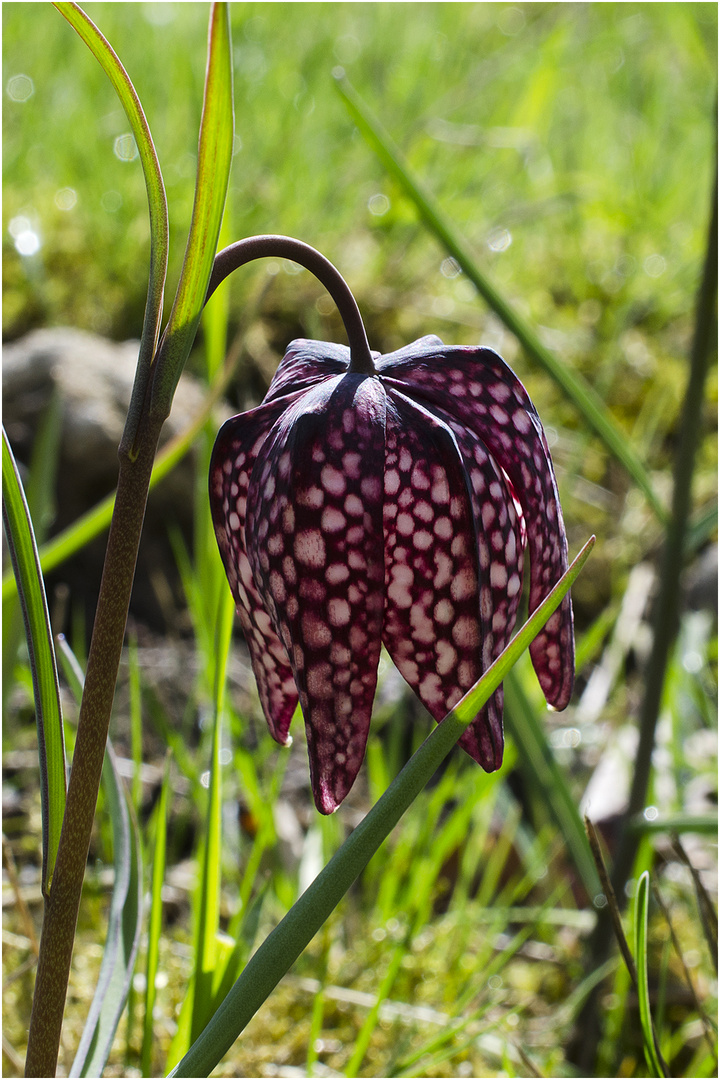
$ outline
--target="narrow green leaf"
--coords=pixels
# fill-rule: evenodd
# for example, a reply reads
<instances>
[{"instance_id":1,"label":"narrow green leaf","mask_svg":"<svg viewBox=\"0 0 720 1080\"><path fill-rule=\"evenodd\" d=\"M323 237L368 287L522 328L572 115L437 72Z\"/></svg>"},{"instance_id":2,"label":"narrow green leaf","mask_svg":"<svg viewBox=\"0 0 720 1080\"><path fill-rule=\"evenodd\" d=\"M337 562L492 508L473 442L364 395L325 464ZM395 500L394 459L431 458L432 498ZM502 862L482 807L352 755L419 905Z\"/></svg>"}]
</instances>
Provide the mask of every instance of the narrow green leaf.
<instances>
[{"instance_id":1,"label":"narrow green leaf","mask_svg":"<svg viewBox=\"0 0 720 1080\"><path fill-rule=\"evenodd\" d=\"M667 1077L669 1074L659 1050L653 1025L649 994L647 936L648 932L649 878L648 871L643 871L637 883L634 908L635 926L635 959L638 984L637 989L641 1028L643 1034L645 1055L651 1077Z\"/></svg>"},{"instance_id":2,"label":"narrow green leaf","mask_svg":"<svg viewBox=\"0 0 720 1080\"><path fill-rule=\"evenodd\" d=\"M717 836L718 832L718 816L716 812L704 814L683 814L683 813L664 815L653 820L647 820L643 814L635 816L629 826L638 833L667 833L671 834L694 833Z\"/></svg>"},{"instance_id":3,"label":"narrow green leaf","mask_svg":"<svg viewBox=\"0 0 720 1080\"><path fill-rule=\"evenodd\" d=\"M146 118L134 86L117 55L94 23L76 3L56 2L55 6L75 30L99 62L117 93L132 129L144 173L149 207L151 247L149 281L138 363L123 441L129 448L133 444L144 401L162 318L163 297L168 261L169 235L167 201L159 162Z\"/></svg>"},{"instance_id":4,"label":"narrow green leaf","mask_svg":"<svg viewBox=\"0 0 720 1080\"><path fill-rule=\"evenodd\" d=\"M141 1069L143 1077L152 1077L153 1027L153 1015L156 993L155 985L158 966L160 941L162 922L162 889L165 873L168 807L170 786L170 752L168 751L161 790L155 817L155 838L152 867L151 901L148 931L145 1001L145 1007L141 1053Z\"/></svg>"},{"instance_id":5,"label":"narrow green leaf","mask_svg":"<svg viewBox=\"0 0 720 1080\"><path fill-rule=\"evenodd\" d=\"M151 412L163 418L169 414L172 398L185 362L192 346L203 307L217 247L227 190L232 154L234 131L232 61L228 4L214 3L211 10L204 100L198 151L198 168L193 212L183 267L172 311L158 353L152 391Z\"/></svg>"},{"instance_id":6,"label":"narrow green leaf","mask_svg":"<svg viewBox=\"0 0 720 1080\"><path fill-rule=\"evenodd\" d=\"M73 1077L99 1077L110 1053L115 1034L130 988L140 937L142 914L142 858L139 834L129 796L117 769L116 757L108 738L103 766L102 783L112 827L114 878L107 933L97 986L69 1075ZM65 639L61 637L58 642L63 669L76 700L80 703L84 682L82 669Z\"/></svg>"},{"instance_id":7,"label":"narrow green leaf","mask_svg":"<svg viewBox=\"0 0 720 1080\"><path fill-rule=\"evenodd\" d=\"M222 857L222 795L220 754L221 744L221 723L223 708L227 660L230 645L235 607L232 595L224 580L221 586L216 623L216 637L214 683L212 757L208 793L208 809L203 862L200 886L201 890L196 945L196 965L194 977L194 994L191 1030L191 1041L197 1037L207 1021L213 1005L213 979L215 970L217 937L218 932Z\"/></svg>"},{"instance_id":8,"label":"narrow green leaf","mask_svg":"<svg viewBox=\"0 0 720 1080\"><path fill-rule=\"evenodd\" d=\"M433 774L477 713L557 607L584 565L594 544L592 537L550 593L480 680L432 732L387 790L292 908L255 953L223 1003L217 1010L203 1032L170 1075L200 1077L209 1074L319 929Z\"/></svg>"},{"instance_id":9,"label":"narrow green leaf","mask_svg":"<svg viewBox=\"0 0 720 1080\"><path fill-rule=\"evenodd\" d=\"M216 1006L216 981L222 982L222 972L232 956L231 950L222 958L218 958L218 940L222 850L222 797L220 751L221 720L224 706L227 664L234 616L234 602L224 575L219 585L213 623L215 630L213 648L208 650L208 662L213 699L213 719L212 746L208 785L206 826L196 900L197 920L194 937L195 966L178 1021L178 1026L171 1045L168 1059L170 1064L176 1063L204 1027ZM186 577L192 578L188 567Z\"/></svg>"},{"instance_id":10,"label":"narrow green leaf","mask_svg":"<svg viewBox=\"0 0 720 1080\"><path fill-rule=\"evenodd\" d=\"M56 661L45 592L31 521L18 471L7 436L3 427L2 485L3 489L3 519L15 577L21 601L32 674L38 736L38 746L41 788L43 851L42 885L45 896L49 893L56 858L65 806L67 781L62 717Z\"/></svg>"},{"instance_id":11,"label":"narrow green leaf","mask_svg":"<svg viewBox=\"0 0 720 1080\"><path fill-rule=\"evenodd\" d=\"M62 405L59 393L55 391L52 395L49 403L41 418L34 441L25 491L28 508L34 531L36 545L41 545L55 516L55 483L59 459L59 448L62 426ZM11 595L3 598L2 649L2 670L7 674L2 683L2 713L5 718L9 695L14 685L13 673L24 633L21 608L14 588ZM15 580L11 569L8 576L14 587Z\"/></svg>"},{"instance_id":12,"label":"narrow green leaf","mask_svg":"<svg viewBox=\"0 0 720 1080\"><path fill-rule=\"evenodd\" d=\"M102 963L95 994L70 1073L71 1077L95 1077L100 1076L110 1053L115 1033L129 993L140 937L142 917L142 860L138 831L129 797L118 771L114 752L108 739L103 770L103 787L112 825L114 870L115 876Z\"/></svg>"},{"instance_id":13,"label":"narrow green leaf","mask_svg":"<svg viewBox=\"0 0 720 1080\"><path fill-rule=\"evenodd\" d=\"M623 465L642 491L659 520L665 524L670 517L657 496L647 471L602 400L586 380L560 361L542 343L530 325L500 292L480 268L470 248L427 188L416 178L394 142L343 73L336 77L336 85L353 120L388 172L398 183L415 206L423 222L436 236L455 260L493 311L516 337L526 351L556 382L610 451Z\"/></svg>"}]
</instances>

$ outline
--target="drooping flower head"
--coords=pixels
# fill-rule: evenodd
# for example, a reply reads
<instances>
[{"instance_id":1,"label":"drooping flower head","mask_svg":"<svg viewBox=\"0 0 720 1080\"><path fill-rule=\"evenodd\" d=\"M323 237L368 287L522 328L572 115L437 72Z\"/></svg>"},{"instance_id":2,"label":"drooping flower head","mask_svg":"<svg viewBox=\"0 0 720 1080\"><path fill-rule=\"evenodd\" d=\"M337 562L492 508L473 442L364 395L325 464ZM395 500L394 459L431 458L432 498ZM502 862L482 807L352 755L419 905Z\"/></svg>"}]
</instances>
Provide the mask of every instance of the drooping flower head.
<instances>
[{"instance_id":1,"label":"drooping flower head","mask_svg":"<svg viewBox=\"0 0 720 1080\"><path fill-rule=\"evenodd\" d=\"M346 796L361 766L368 736L381 644L437 722L445 716L507 645L519 605L526 547L530 563L529 609L534 610L567 568L567 545L552 463L540 420L523 386L498 354L488 349L448 347L432 335L356 369L345 346L306 340L292 341L260 407L228 420L218 435L210 466L210 500L218 543L248 645L263 708L273 737L284 744L299 699L306 726L314 797L319 811L330 814ZM546 700L558 710L568 705L574 677L572 612L569 594L529 648ZM461 737L461 746L489 772L503 762L501 686Z\"/></svg>"}]
</instances>

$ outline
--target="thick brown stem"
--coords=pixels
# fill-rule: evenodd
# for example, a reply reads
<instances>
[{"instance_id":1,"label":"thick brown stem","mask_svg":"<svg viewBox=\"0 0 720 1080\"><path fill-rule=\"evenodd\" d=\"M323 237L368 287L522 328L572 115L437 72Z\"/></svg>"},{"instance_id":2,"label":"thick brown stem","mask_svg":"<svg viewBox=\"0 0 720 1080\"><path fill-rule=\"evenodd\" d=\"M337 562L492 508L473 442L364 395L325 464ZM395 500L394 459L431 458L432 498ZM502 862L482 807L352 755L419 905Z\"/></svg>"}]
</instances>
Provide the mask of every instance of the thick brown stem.
<instances>
[{"instance_id":1,"label":"thick brown stem","mask_svg":"<svg viewBox=\"0 0 720 1080\"><path fill-rule=\"evenodd\" d=\"M55 1075L67 986L78 913L116 683L152 466L160 428L146 429L136 460L121 458L118 486L89 654L74 755L56 864L45 908L26 1060L25 1076L50 1077Z\"/></svg>"}]
</instances>

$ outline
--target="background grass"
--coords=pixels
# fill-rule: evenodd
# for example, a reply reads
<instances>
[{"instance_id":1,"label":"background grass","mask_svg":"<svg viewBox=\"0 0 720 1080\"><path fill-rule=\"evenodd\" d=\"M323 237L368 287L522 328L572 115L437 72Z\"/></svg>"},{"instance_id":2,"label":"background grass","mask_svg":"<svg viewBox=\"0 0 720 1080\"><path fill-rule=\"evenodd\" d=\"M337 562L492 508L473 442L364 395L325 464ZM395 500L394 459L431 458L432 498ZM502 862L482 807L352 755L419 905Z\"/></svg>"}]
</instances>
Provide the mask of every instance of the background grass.
<instances>
[{"instance_id":1,"label":"background grass","mask_svg":"<svg viewBox=\"0 0 720 1080\"><path fill-rule=\"evenodd\" d=\"M554 752L578 803L596 766L607 766L641 697L649 601L638 566L653 565L662 532L641 498L547 377L532 367L439 248L351 126L330 74L341 65L509 298L539 327L547 345L594 384L647 464L662 498L668 499L675 424L683 392L713 167L717 9L712 4L309 4L233 4L236 134L226 240L265 231L294 234L318 247L339 266L356 293L373 348L388 351L427 332L450 342L492 344L515 366L547 425L573 552L594 531L599 543L574 593L580 644L578 695L566 714L547 714L530 668L521 664L510 707L541 714ZM522 772L511 740L501 774L489 778L456 754L435 787L424 795L219 1070L220 1075L392 1075L574 1075L568 1052L574 1019L594 976L584 967L583 944L594 917L559 834ZM3 335L10 340L36 325L72 324L122 339L139 336L146 289L147 212L140 166L113 153L128 123L94 60L50 5L3 4ZM279 918L426 732L429 721L386 665L364 775L336 817L322 823L311 809L302 729L289 757L268 739L239 640L231 653L220 759L224 763L221 928L248 951ZM166 742L174 752L153 1068L162 1070L193 969L193 891L200 860L211 746L212 616L202 605L218 570L208 549L204 475L199 474L195 551L178 555L188 605L163 637L137 626L145 771L137 805L150 837ZM195 3L86 6L125 64L144 105L164 172L170 206L170 297L178 277L192 201L208 9ZM686 609L668 679L652 799L664 813L705 809L716 792L716 627L711 611ZM8 1071L22 1052L32 987L31 938L16 897L27 898L36 921L39 840L32 753L34 738L27 667L19 657L4 730L10 813L4 824L21 876L6 919L4 1015ZM258 264L231 279L230 332L244 332L242 366L228 396L238 408L258 402L288 340L299 335L344 340L341 325L318 285L286 265ZM703 1076L715 1072L707 1037L663 920L650 906L650 987L664 1054L678 1074ZM111 847L109 825L101 809L88 877L63 1053L71 1063L100 962ZM660 833L642 856L654 867L705 1012L713 1013L716 985L689 878ZM618 969L601 998L607 1021L595 1075L644 1075L645 1066L634 1002ZM711 376L694 492L697 515L716 504L716 380ZM122 1026L108 1071L130 1076L140 1063L143 956L129 1023ZM114 732L122 757L133 760L128 689L119 692ZM693 834L685 842L713 888L715 857L708 842ZM35 256L22 257L14 244L22 217L42 244ZM608 687L598 709L584 689L604 675ZM206 361L202 334L190 366L204 378ZM33 81L25 101L17 96L19 74ZM715 587L706 583L704 608L715 604ZM72 645L81 658L86 648L80 628ZM609 782L619 786L626 749Z\"/></svg>"}]
</instances>

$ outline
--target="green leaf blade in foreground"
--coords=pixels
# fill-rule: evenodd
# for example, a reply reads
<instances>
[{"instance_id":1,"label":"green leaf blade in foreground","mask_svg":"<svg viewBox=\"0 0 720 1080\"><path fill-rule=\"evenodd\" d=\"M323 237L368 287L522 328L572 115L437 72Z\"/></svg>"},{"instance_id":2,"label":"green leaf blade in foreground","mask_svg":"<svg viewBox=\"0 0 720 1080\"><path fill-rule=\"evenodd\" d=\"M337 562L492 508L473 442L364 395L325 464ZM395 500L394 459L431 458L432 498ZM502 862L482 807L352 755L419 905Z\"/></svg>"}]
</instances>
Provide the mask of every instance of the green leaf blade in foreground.
<instances>
[{"instance_id":1,"label":"green leaf blade in foreground","mask_svg":"<svg viewBox=\"0 0 720 1080\"><path fill-rule=\"evenodd\" d=\"M214 3L211 10L204 100L198 150L198 164L194 206L182 271L172 311L158 353L152 391L151 412L163 418L169 414L172 398L183 367L192 346L204 304L217 247L229 179L234 133L232 62L228 4Z\"/></svg>"},{"instance_id":2,"label":"green leaf blade in foreground","mask_svg":"<svg viewBox=\"0 0 720 1080\"><path fill-rule=\"evenodd\" d=\"M110 1053L117 1028L129 991L139 944L142 919L142 857L139 833L128 794L118 771L115 753L108 738L103 766L102 783L112 827L114 878L107 933L97 985L80 1041L69 1075L73 1077L100 1077ZM82 697L84 676L81 666L62 635L59 639L59 651L64 672L78 705Z\"/></svg>"},{"instance_id":3,"label":"green leaf blade in foreground","mask_svg":"<svg viewBox=\"0 0 720 1080\"><path fill-rule=\"evenodd\" d=\"M343 73L336 77L336 85L353 120L390 175L397 181L409 199L414 203L422 221L432 231L461 268L490 307L521 344L527 353L554 379L588 424L627 471L644 494L660 522L666 525L669 515L658 498L646 469L601 399L584 379L558 360L542 343L532 327L505 298L478 265L476 259L456 228L443 212L434 197L413 174L399 149Z\"/></svg>"},{"instance_id":4,"label":"green leaf blade in foreground","mask_svg":"<svg viewBox=\"0 0 720 1080\"><path fill-rule=\"evenodd\" d=\"M57 853L65 807L67 785L64 741L57 669L48 609L32 526L22 486L12 451L3 427L2 472L3 500L3 520L22 606L33 681L38 737L42 809L43 865L42 882L45 895L49 892Z\"/></svg>"},{"instance_id":5,"label":"green leaf blade in foreground","mask_svg":"<svg viewBox=\"0 0 720 1080\"><path fill-rule=\"evenodd\" d=\"M351 886L477 713L558 606L585 564L594 544L592 536L554 588L480 680L433 731L359 825L253 956L203 1032L169 1076L206 1077L218 1063Z\"/></svg>"},{"instance_id":6,"label":"green leaf blade in foreground","mask_svg":"<svg viewBox=\"0 0 720 1080\"><path fill-rule=\"evenodd\" d=\"M650 1076L665 1077L669 1075L660 1055L652 1019L648 979L648 917L649 895L649 873L645 869L638 880L636 889L634 911L635 964L637 973L637 987L640 1022L643 1035L645 1054Z\"/></svg>"},{"instance_id":7,"label":"green leaf blade in foreground","mask_svg":"<svg viewBox=\"0 0 720 1080\"><path fill-rule=\"evenodd\" d=\"M160 329L169 249L169 233L167 201L160 165L146 118L136 91L119 58L98 28L77 3L57 2L54 5L75 30L99 62L114 88L122 105L132 129L144 173L149 209L151 248L149 282L136 377L130 404L124 438L131 446L134 439L144 400Z\"/></svg>"}]
</instances>

